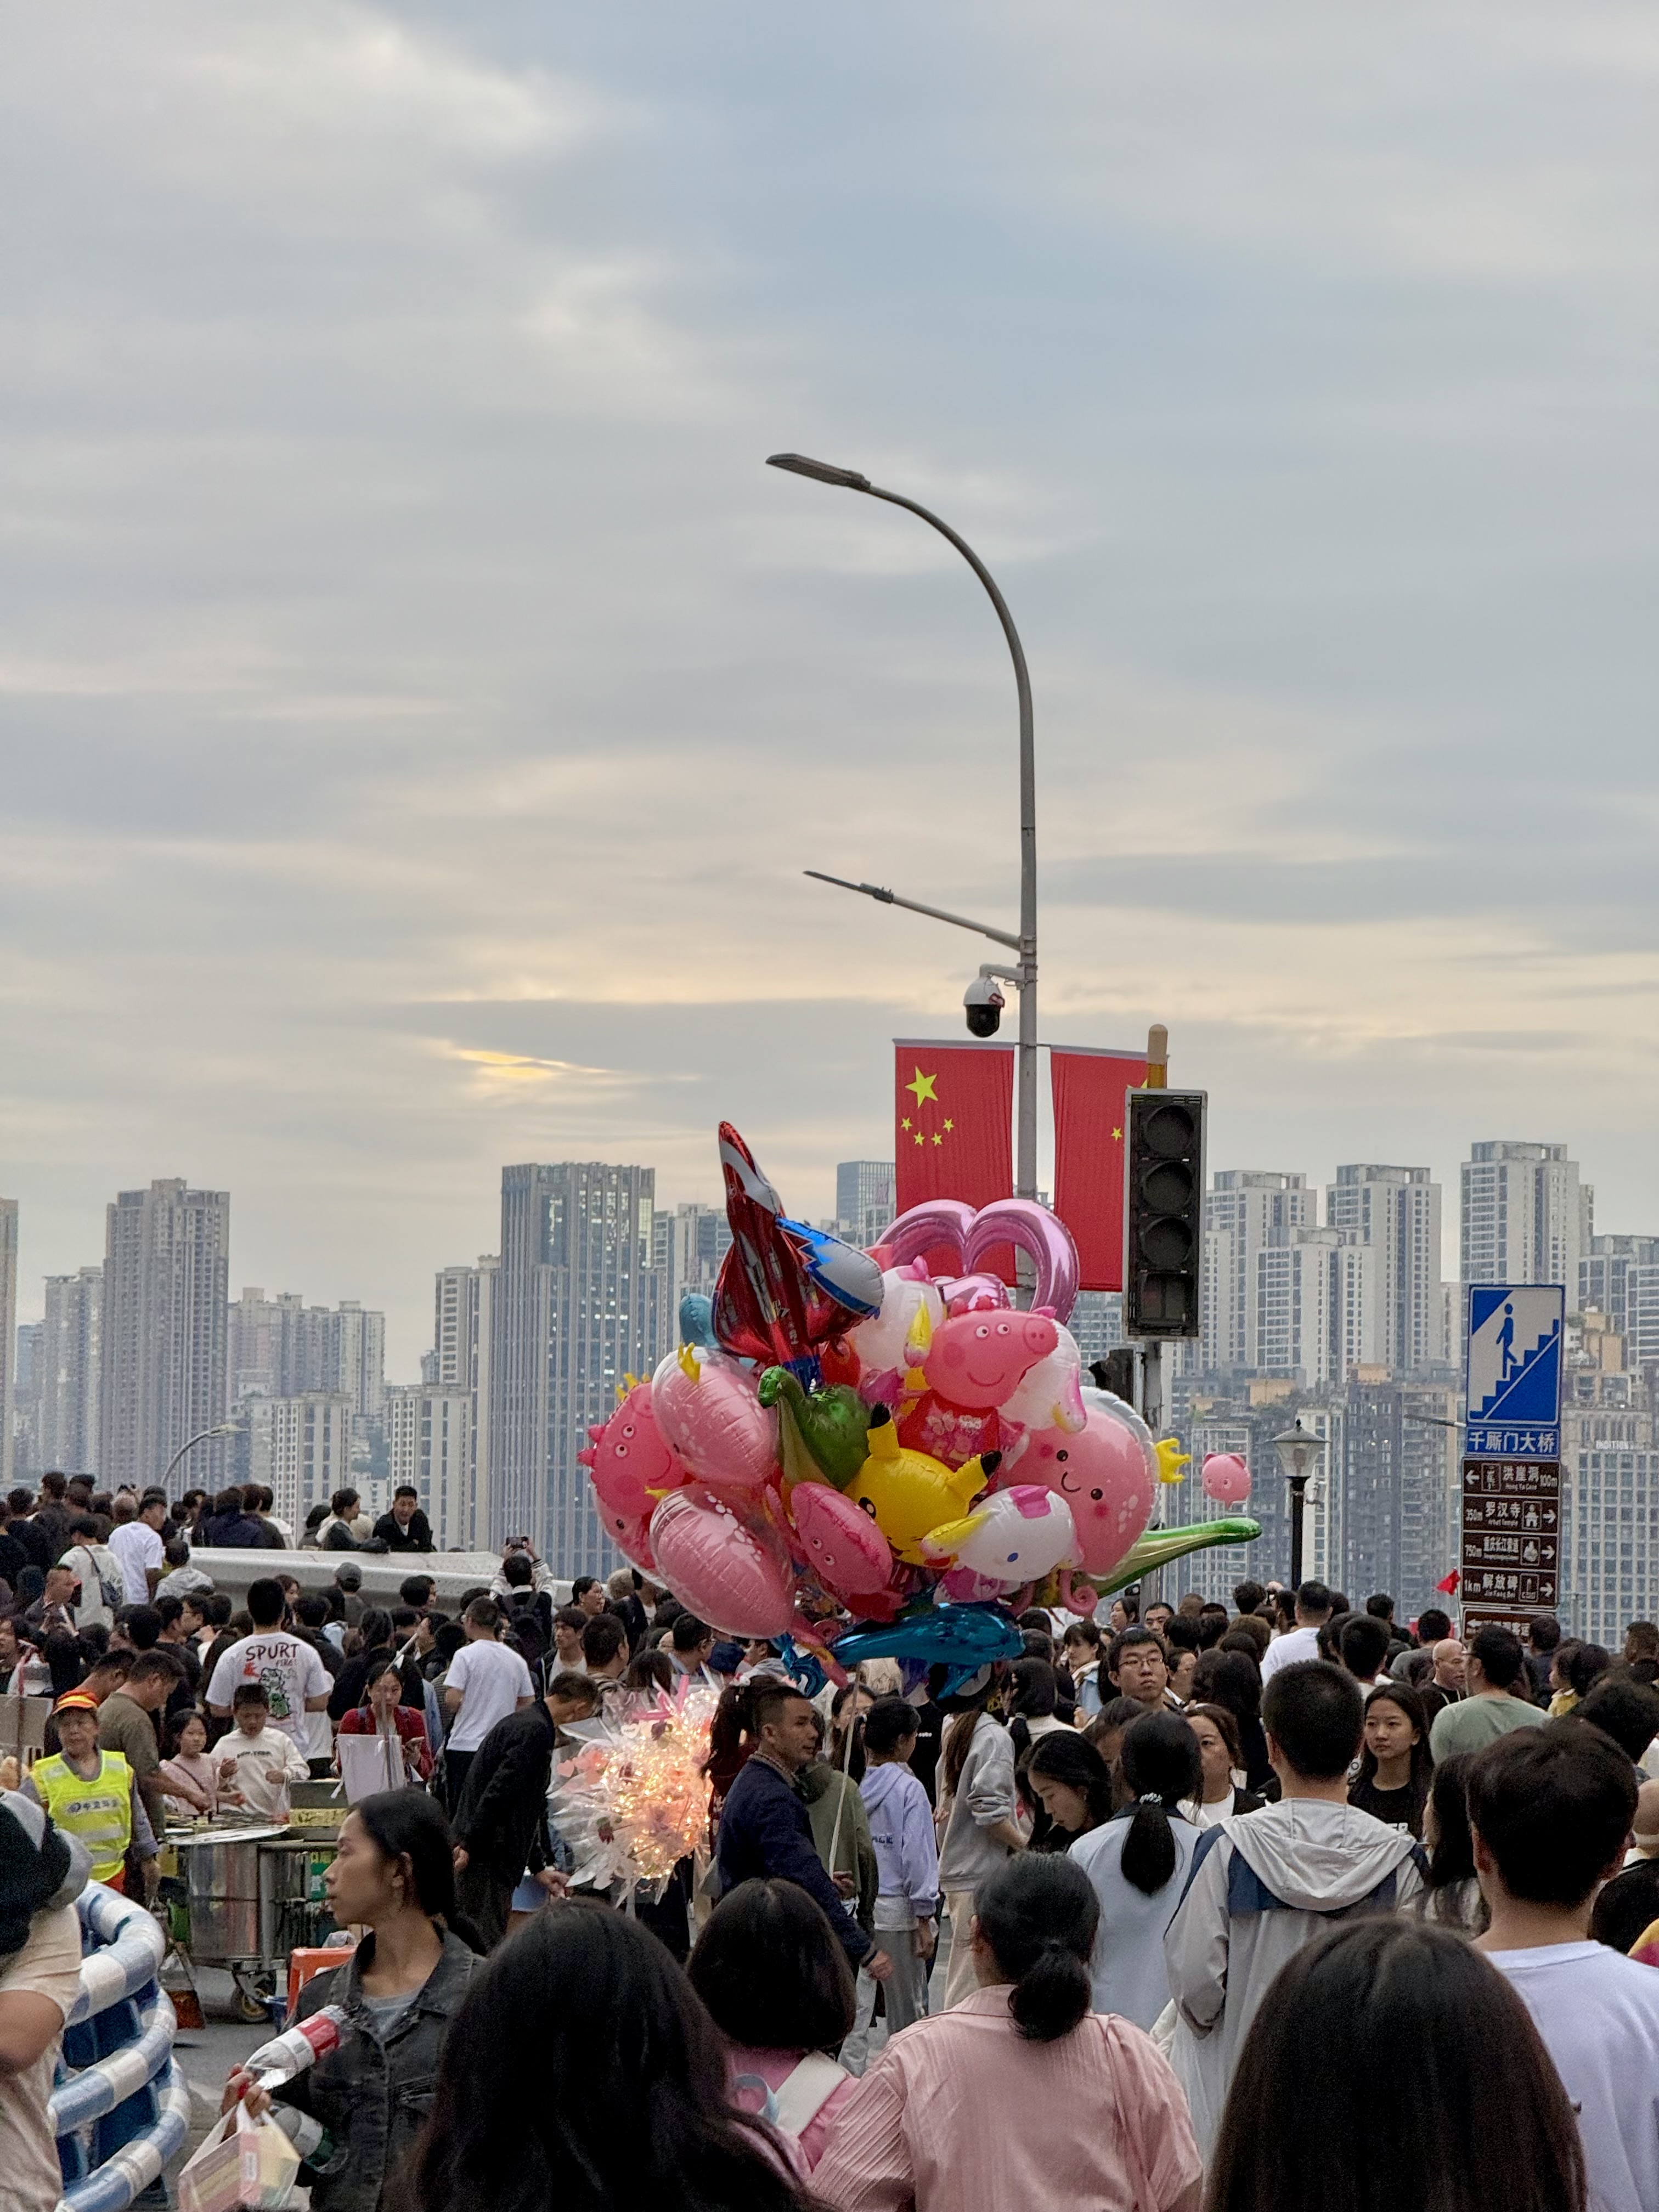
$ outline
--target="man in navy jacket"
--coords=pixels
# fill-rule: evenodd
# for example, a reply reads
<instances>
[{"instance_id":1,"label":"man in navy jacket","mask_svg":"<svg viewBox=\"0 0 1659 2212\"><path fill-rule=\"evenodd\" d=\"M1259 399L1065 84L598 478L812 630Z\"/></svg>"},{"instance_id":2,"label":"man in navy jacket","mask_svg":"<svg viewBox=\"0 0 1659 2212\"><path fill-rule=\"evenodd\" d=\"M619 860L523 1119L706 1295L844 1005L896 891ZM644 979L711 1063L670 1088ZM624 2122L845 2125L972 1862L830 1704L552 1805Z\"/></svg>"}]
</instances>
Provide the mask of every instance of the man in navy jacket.
<instances>
[{"instance_id":1,"label":"man in navy jacket","mask_svg":"<svg viewBox=\"0 0 1659 2212\"><path fill-rule=\"evenodd\" d=\"M805 1801L799 1793L796 1778L817 1754L817 1720L808 1700L789 1684L757 1680L751 1684L751 1720L757 1747L737 1776L720 1810L716 1863L722 1895L745 1879L781 1879L799 1885L823 1908L855 1971L861 1966L878 1981L891 1973L891 1961L849 1914L815 1846Z\"/></svg>"}]
</instances>

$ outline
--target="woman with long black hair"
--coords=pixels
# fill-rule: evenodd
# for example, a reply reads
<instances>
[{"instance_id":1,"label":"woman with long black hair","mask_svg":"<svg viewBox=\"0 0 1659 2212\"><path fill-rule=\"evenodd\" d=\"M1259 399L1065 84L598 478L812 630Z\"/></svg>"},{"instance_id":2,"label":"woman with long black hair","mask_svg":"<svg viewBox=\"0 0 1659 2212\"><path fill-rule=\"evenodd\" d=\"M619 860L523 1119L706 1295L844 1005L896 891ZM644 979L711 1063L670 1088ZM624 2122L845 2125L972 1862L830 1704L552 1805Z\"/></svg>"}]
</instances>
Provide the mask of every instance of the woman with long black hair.
<instances>
[{"instance_id":1,"label":"woman with long black hair","mask_svg":"<svg viewBox=\"0 0 1659 2212\"><path fill-rule=\"evenodd\" d=\"M1197 1740L1191 1727L1177 1715L1150 1713L1126 1730L1120 1754L1120 1771L1131 1802L1119 1817L1078 1840L1070 1855L1092 1884L1100 1908L1100 1929L1092 1960L1093 2002L1097 2011L1119 2014L1148 2029L1170 2001L1162 1940L1182 1893L1200 1832L1181 1815L1180 1807L1202 1790L1202 1766Z\"/></svg>"},{"instance_id":2,"label":"woman with long black hair","mask_svg":"<svg viewBox=\"0 0 1659 2212\"><path fill-rule=\"evenodd\" d=\"M1348 1791L1348 1802L1391 1826L1403 1827L1420 1838L1433 1772L1428 1713L1419 1692L1407 1685L1386 1680L1367 1694L1359 1770Z\"/></svg>"},{"instance_id":3,"label":"woman with long black hair","mask_svg":"<svg viewBox=\"0 0 1659 2212\"><path fill-rule=\"evenodd\" d=\"M228 2112L241 2095L254 2115L268 2109L301 2148L313 2212L375 2212L387 2203L422 2121L449 2027L482 1960L451 1923L455 1913L453 1836L441 1807L424 1792L404 1788L363 1798L346 1817L325 1881L330 1908L339 1925L365 1925L370 1931L343 1965L313 1978L300 1995L292 2025L330 2004L343 2007L348 2020L337 2047L274 2093L250 2087L240 2069L228 2081L222 2108Z\"/></svg>"},{"instance_id":4,"label":"woman with long black hair","mask_svg":"<svg viewBox=\"0 0 1659 2212\"><path fill-rule=\"evenodd\" d=\"M1585 2164L1572 2106L1525 2007L1504 1978L1468 1944L1407 1916L1366 1916L1318 1937L1279 1972L1254 2019L1234 2075L1211 2168L1206 2212L1382 2212L1432 2204L1436 2212L1585 2212Z\"/></svg>"},{"instance_id":5,"label":"woman with long black hair","mask_svg":"<svg viewBox=\"0 0 1659 2212\"><path fill-rule=\"evenodd\" d=\"M1429 1850L1429 1866L1423 1891L1413 1900L1412 1910L1421 1919L1471 1938L1485 1933L1490 1923L1490 1914L1476 1875L1467 1797L1468 1773L1475 1754L1463 1752L1443 1759L1433 1771L1422 1832Z\"/></svg>"},{"instance_id":6,"label":"woman with long black hair","mask_svg":"<svg viewBox=\"0 0 1659 2212\"><path fill-rule=\"evenodd\" d=\"M812 2187L844 2212L1000 2212L1037 2205L1134 2206L1137 2212L1197 2212L1201 2170L1183 2098L1171 2070L1145 2033L1127 2021L1092 2011L1090 1963L1100 1913L1093 1889L1072 1858L1031 1853L1006 1864L981 1884L969 1932L977 1984L957 2009L920 2021L893 2039L840 2113Z\"/></svg>"},{"instance_id":7,"label":"woman with long black hair","mask_svg":"<svg viewBox=\"0 0 1659 2212\"><path fill-rule=\"evenodd\" d=\"M1048 1818L1047 1833L1033 1838L1034 1850L1067 1851L1079 1838L1102 1826L1114 1816L1114 1793L1111 1771L1097 1749L1074 1730L1060 1730L1042 1736L1033 1747L1024 1773L1024 1781Z\"/></svg>"},{"instance_id":8,"label":"woman with long black hair","mask_svg":"<svg viewBox=\"0 0 1659 2212\"><path fill-rule=\"evenodd\" d=\"M706 2008L661 1944L628 1917L583 1901L546 1906L481 1968L456 2019L403 2201L406 2212L607 2212L649 2204L668 2212L803 2212L807 2202L790 2174L778 2139L730 2103L727 2049Z\"/></svg>"}]
</instances>

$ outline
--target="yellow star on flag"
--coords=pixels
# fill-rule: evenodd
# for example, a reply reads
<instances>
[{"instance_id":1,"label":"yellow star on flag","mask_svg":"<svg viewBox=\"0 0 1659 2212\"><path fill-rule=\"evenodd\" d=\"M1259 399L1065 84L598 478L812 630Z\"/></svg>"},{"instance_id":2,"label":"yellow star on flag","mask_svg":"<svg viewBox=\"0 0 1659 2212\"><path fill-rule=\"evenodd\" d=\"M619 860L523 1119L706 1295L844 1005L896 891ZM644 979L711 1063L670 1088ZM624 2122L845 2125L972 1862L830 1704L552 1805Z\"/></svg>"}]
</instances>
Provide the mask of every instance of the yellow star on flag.
<instances>
[{"instance_id":1,"label":"yellow star on flag","mask_svg":"<svg viewBox=\"0 0 1659 2212\"><path fill-rule=\"evenodd\" d=\"M920 1148L924 1143L924 1135L919 1132L915 1134L914 1142Z\"/></svg>"},{"instance_id":2,"label":"yellow star on flag","mask_svg":"<svg viewBox=\"0 0 1659 2212\"><path fill-rule=\"evenodd\" d=\"M903 1117L901 1121L900 1126L901 1129L907 1132L912 1128L912 1122L910 1117Z\"/></svg>"},{"instance_id":3,"label":"yellow star on flag","mask_svg":"<svg viewBox=\"0 0 1659 2212\"><path fill-rule=\"evenodd\" d=\"M932 1143L936 1146L941 1146L943 1140L942 1134L936 1133L932 1137Z\"/></svg>"},{"instance_id":4,"label":"yellow star on flag","mask_svg":"<svg viewBox=\"0 0 1659 2212\"><path fill-rule=\"evenodd\" d=\"M954 1128L954 1123L951 1118L946 1117L943 1123L943 1127L945 1133L951 1133Z\"/></svg>"},{"instance_id":5,"label":"yellow star on flag","mask_svg":"<svg viewBox=\"0 0 1659 2212\"><path fill-rule=\"evenodd\" d=\"M1121 1127L1113 1128L1112 1138L1114 1141L1121 1141L1122 1136L1122 1131Z\"/></svg>"},{"instance_id":6,"label":"yellow star on flag","mask_svg":"<svg viewBox=\"0 0 1659 2212\"><path fill-rule=\"evenodd\" d=\"M918 1108L929 1101L938 1103L935 1088L936 1076L925 1074L917 1066L913 1082L902 1087L915 1094Z\"/></svg>"}]
</instances>

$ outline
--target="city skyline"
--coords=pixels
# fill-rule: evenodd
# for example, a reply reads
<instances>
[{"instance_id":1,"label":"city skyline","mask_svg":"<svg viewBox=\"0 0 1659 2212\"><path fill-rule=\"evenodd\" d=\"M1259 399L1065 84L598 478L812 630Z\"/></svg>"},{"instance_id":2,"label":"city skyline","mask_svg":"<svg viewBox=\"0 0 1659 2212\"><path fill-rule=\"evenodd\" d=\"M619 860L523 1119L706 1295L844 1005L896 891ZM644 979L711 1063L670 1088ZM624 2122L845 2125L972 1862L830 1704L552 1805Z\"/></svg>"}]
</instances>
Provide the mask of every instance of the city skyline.
<instances>
[{"instance_id":1,"label":"city skyline","mask_svg":"<svg viewBox=\"0 0 1659 2212\"><path fill-rule=\"evenodd\" d=\"M1441 1198L1438 1253L1443 1281L1462 1281L1462 1186L1474 1148L1551 1152L1567 1161L1594 1199L1596 1233L1633 1240L1659 1266L1659 1226L1644 1228L1620 1212L1594 1163L1584 1160L1571 1140L1514 1138L1465 1139L1460 1155L1447 1166L1424 1160L1404 1146L1376 1151L1369 1161L1354 1147L1318 1170L1284 1164L1245 1169L1211 1166L1212 1184L1241 1176L1299 1186L1309 1229L1326 1222L1328 1194L1338 1188L1341 1170L1386 1161L1425 1175ZM342 1288L309 1286L316 1271L307 1269L305 1290L271 1292L315 1308L362 1306L385 1318L385 1371L389 1380L418 1379L422 1358L434 1348L430 1279L441 1267L472 1265L453 1251L446 1258L422 1255L413 1283L392 1275L386 1261L362 1261ZM15 1322L31 1323L45 1317L50 1278L78 1275L91 1261L37 1273L32 1253L28 1201L21 1198L14 1232L18 1253ZM868 1159L832 1162L805 1188L822 1188L826 1195L823 1206L799 1204L793 1188L785 1186L786 1199L804 1218L828 1222L836 1219L837 1169L885 1164L873 1151ZM724 1216L717 1164L712 1166L705 1194L692 1197L664 1189L658 1173L657 1219L676 1213ZM500 1237L498 1166L491 1193L496 1202L477 1205L482 1234L473 1240L474 1253L493 1249ZM230 1258L232 1298L256 1282L256 1269L244 1266L240 1239ZM1213 1265L1206 1273L1206 1298L1216 1297L1223 1273ZM1042 1152L1042 1188L1048 1188L1052 1152ZM769 1172L775 1172L759 1138L756 1146ZM238 1202L238 1223L252 1209ZM626 1149L619 1144L613 1149L618 1160ZM266 1270L264 1281L276 1280L274 1271ZM1212 1164L1222 1156L1211 1146ZM1573 1265L1583 1255L1575 1243ZM713 1132L708 1147L714 1162Z\"/></svg>"}]
</instances>

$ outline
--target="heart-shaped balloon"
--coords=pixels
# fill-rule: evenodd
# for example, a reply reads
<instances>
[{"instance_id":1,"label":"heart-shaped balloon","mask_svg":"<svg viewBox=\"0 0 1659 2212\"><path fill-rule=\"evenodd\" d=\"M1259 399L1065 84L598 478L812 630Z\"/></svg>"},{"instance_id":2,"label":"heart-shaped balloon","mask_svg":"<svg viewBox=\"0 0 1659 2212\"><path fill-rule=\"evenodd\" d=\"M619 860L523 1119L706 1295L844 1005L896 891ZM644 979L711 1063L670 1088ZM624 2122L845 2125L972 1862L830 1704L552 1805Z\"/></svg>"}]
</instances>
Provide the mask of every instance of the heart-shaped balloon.
<instances>
[{"instance_id":1,"label":"heart-shaped balloon","mask_svg":"<svg viewBox=\"0 0 1659 2212\"><path fill-rule=\"evenodd\" d=\"M884 1233L874 1252L884 1267L900 1267L941 1246L954 1254L960 1276L972 1276L980 1260L1000 1246L1012 1244L1031 1257L1036 1274L1033 1305L1048 1310L1058 1322L1065 1322L1072 1312L1079 1286L1079 1257L1070 1233L1056 1215L1033 1200L1010 1198L976 1210L963 1201L941 1198L906 1210Z\"/></svg>"}]
</instances>

